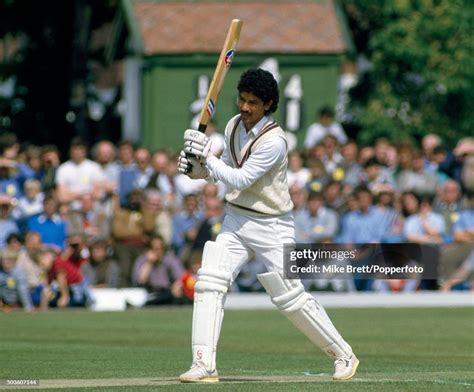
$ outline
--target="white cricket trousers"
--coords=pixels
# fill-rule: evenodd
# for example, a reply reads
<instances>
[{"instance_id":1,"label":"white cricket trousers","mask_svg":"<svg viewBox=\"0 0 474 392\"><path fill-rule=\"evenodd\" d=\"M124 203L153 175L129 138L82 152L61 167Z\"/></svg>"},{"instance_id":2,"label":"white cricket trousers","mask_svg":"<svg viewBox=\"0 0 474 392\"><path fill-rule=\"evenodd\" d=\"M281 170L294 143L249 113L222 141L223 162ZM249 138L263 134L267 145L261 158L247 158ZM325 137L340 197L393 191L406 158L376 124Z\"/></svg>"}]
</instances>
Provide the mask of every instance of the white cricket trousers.
<instances>
[{"instance_id":1,"label":"white cricket trousers","mask_svg":"<svg viewBox=\"0 0 474 392\"><path fill-rule=\"evenodd\" d=\"M283 244L291 244L295 242L295 235L293 213L290 212L284 215L273 217L256 217L243 214L235 208L231 206L226 206L226 213L220 233L216 238L216 242L226 247L231 256L231 274L234 281L243 265L253 257L258 261L262 261L266 266L268 270L283 273L284 259Z\"/></svg>"},{"instance_id":2,"label":"white cricket trousers","mask_svg":"<svg viewBox=\"0 0 474 392\"><path fill-rule=\"evenodd\" d=\"M224 221L216 242L226 248L230 256L230 269L231 279L235 280L242 266L253 257L258 261L262 261L270 272L283 273L284 263L284 244L293 244L295 240L293 215L291 212L282 216L272 217L255 217L243 214L231 206L227 206ZM193 363L202 363L208 371L213 372L216 367L216 352L224 314L223 305L225 298L225 294L201 292L195 295L193 322L193 336L192 341ZM351 348L344 341L332 324L323 308L314 298L307 294L308 299L304 307L290 315L286 314L290 321L307 336L317 346L334 357L337 353L330 351L338 342L345 350L343 354L351 352Z\"/></svg>"}]
</instances>

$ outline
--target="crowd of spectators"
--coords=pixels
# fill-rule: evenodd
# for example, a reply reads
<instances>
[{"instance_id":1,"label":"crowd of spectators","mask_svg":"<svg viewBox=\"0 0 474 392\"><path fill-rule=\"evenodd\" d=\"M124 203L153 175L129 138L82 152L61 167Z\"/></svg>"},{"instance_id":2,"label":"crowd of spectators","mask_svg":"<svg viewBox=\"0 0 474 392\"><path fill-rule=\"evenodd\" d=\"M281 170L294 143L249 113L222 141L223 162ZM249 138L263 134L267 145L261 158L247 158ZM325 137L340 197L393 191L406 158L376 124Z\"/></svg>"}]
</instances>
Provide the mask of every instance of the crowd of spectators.
<instances>
[{"instance_id":1,"label":"crowd of spectators","mask_svg":"<svg viewBox=\"0 0 474 392\"><path fill-rule=\"evenodd\" d=\"M14 134L3 133L0 137L0 302L5 309L20 303L25 309L87 305L93 302L90 287L144 287L148 293L147 304L191 303L196 275L204 243L217 237L223 218L225 185L193 180L177 172L177 155L167 150L151 151L147 148L124 141L116 145L108 141L100 141L89 151L86 143L78 138L71 140L69 156L62 159L56 146L21 146ZM360 287L346 284L343 289L392 290L435 288L450 289L466 279L471 271L474 234L474 139L461 139L452 151L445 148L439 135L429 134L424 137L419 148L410 143L394 144L382 137L369 146L361 146L347 137L342 128L333 121L331 112L322 111L321 121L309 127L303 150L292 149L288 161L288 182L294 206L297 243L389 243L412 242L434 247L433 261L443 267L444 279L431 286L402 282ZM243 269L232 289L242 291L258 291L262 289L254 276L265 268L252 260ZM340 289L340 284L330 280L306 283L314 289ZM463 272L462 279L451 278L460 275L459 265Z\"/></svg>"}]
</instances>

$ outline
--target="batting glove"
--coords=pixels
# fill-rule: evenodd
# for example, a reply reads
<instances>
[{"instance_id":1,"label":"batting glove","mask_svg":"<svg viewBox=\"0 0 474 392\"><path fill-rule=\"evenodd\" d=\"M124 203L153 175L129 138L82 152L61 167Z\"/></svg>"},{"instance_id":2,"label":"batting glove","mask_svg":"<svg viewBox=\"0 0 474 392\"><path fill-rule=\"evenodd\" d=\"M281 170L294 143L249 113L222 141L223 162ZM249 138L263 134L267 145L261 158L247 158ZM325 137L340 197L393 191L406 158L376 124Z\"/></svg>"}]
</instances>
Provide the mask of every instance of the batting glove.
<instances>
[{"instance_id":1,"label":"batting glove","mask_svg":"<svg viewBox=\"0 0 474 392\"><path fill-rule=\"evenodd\" d=\"M195 145L203 146L204 147L207 143L209 139L203 132L200 132L196 130L191 129L187 129L184 133L184 140L185 146L187 142L190 146Z\"/></svg>"},{"instance_id":2,"label":"batting glove","mask_svg":"<svg viewBox=\"0 0 474 392\"><path fill-rule=\"evenodd\" d=\"M207 170L203 164L195 157L187 156L183 149L180 153L178 160L178 172L186 175L192 179L203 179L208 178L209 174Z\"/></svg>"},{"instance_id":3,"label":"batting glove","mask_svg":"<svg viewBox=\"0 0 474 392\"><path fill-rule=\"evenodd\" d=\"M208 157L211 145L210 139L204 134L195 130L189 129L185 131L184 138L184 149L185 153L193 156L197 157L202 164L206 164L207 157Z\"/></svg>"}]
</instances>

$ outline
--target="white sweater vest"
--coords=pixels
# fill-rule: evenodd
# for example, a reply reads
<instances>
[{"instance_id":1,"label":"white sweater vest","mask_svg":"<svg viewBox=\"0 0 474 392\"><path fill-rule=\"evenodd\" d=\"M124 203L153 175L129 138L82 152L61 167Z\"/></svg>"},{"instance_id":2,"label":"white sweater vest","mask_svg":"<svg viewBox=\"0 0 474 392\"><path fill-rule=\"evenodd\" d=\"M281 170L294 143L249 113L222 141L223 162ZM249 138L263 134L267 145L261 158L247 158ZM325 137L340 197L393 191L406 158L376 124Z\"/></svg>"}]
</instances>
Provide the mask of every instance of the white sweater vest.
<instances>
[{"instance_id":1,"label":"white sweater vest","mask_svg":"<svg viewBox=\"0 0 474 392\"><path fill-rule=\"evenodd\" d=\"M232 206L242 210L251 215L268 215L275 216L284 214L292 210L293 204L290 198L287 181L287 155L281 163L275 164L272 168L253 184L249 187L241 191L240 190L228 188L225 199ZM273 121L265 125L257 135L252 137L242 150L239 150L239 130L240 116L236 116L236 120L231 132L227 136L227 143L234 168L240 168L249 157L253 153L270 138L281 137L287 143L284 131Z\"/></svg>"}]
</instances>

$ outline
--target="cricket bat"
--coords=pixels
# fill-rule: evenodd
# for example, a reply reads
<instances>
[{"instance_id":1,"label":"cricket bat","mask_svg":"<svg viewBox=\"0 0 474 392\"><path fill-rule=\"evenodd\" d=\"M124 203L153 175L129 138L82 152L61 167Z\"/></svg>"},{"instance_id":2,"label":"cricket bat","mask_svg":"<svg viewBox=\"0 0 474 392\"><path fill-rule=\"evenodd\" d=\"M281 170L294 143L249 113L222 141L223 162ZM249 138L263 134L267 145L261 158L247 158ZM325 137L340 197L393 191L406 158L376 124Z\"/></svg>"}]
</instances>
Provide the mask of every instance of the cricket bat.
<instances>
[{"instance_id":1,"label":"cricket bat","mask_svg":"<svg viewBox=\"0 0 474 392\"><path fill-rule=\"evenodd\" d=\"M205 132L207 125L214 113L218 97L226 75L231 65L239 39L241 29L243 22L238 19L233 19L229 28L226 39L218 60L210 86L198 119L199 122L198 131Z\"/></svg>"}]
</instances>

